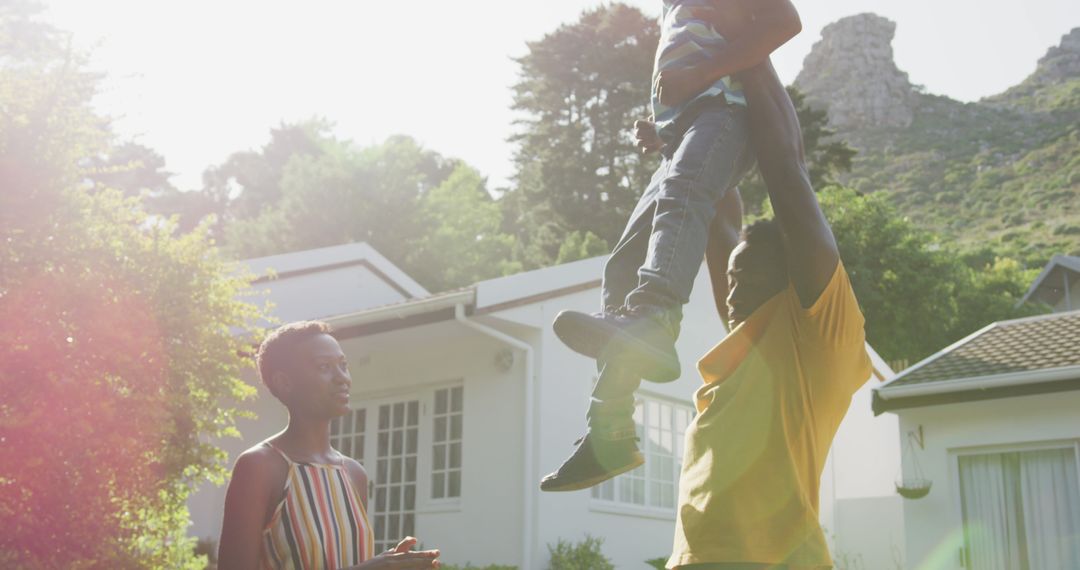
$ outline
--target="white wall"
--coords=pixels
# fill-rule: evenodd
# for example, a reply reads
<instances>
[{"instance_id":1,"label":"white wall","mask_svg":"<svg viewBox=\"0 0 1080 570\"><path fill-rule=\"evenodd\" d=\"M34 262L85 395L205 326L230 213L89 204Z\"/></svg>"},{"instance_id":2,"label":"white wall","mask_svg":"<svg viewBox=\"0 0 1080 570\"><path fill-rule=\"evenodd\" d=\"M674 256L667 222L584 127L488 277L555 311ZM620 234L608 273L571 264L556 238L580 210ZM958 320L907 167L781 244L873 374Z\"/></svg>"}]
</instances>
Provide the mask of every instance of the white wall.
<instances>
[{"instance_id":1,"label":"white wall","mask_svg":"<svg viewBox=\"0 0 1080 570\"><path fill-rule=\"evenodd\" d=\"M421 437L416 536L428 547L440 548L444 562L455 564L518 564L521 540L523 482L521 462L524 358L518 352L510 369L502 372L495 364L496 355L505 346L451 321L427 327L429 333L422 339L406 331L347 341L343 344L351 359L354 353L366 363L354 370L354 407L372 399L404 397L450 383L463 382L464 397L462 499L456 506L436 505L426 500L430 495L430 482L425 473L430 470L431 449L424 449ZM422 412L421 421L431 421L429 413Z\"/></svg>"},{"instance_id":2,"label":"white wall","mask_svg":"<svg viewBox=\"0 0 1080 570\"><path fill-rule=\"evenodd\" d=\"M907 568L960 569L959 551L962 545L960 534L961 520L958 491L955 487L957 464L952 452L987 446L1004 446L1063 440L1080 440L1080 392L1061 393L937 406L898 411L902 436L923 426L925 452L915 448L922 470L933 483L932 490L926 498L915 500L904 500L906 551ZM904 471L906 476L913 476L913 457L904 456Z\"/></svg>"},{"instance_id":3,"label":"white wall","mask_svg":"<svg viewBox=\"0 0 1080 570\"><path fill-rule=\"evenodd\" d=\"M903 510L902 499L894 492L887 496L841 499L836 503L834 527L825 529L830 538L832 555L836 570L902 570L903 566L904 545Z\"/></svg>"},{"instance_id":4,"label":"white wall","mask_svg":"<svg viewBox=\"0 0 1080 570\"><path fill-rule=\"evenodd\" d=\"M874 417L871 407L872 390L881 385L877 378L872 378L853 396L849 409L836 434L822 474L820 497L820 518L838 568L842 568L845 561L856 561L863 566L850 565L851 568L890 569L895 567L894 559L903 553L903 516L901 499L895 492L895 481L900 471L899 423L896 416L888 414Z\"/></svg>"}]
</instances>

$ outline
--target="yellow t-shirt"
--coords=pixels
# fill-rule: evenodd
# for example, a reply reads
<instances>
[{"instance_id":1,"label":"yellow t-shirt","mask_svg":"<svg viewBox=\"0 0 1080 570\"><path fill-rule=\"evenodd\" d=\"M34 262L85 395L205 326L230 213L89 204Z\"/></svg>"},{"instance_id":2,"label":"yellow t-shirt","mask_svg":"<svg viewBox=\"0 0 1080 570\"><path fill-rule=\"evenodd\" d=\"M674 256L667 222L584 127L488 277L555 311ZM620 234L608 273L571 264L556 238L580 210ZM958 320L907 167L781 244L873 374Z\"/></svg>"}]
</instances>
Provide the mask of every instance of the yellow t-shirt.
<instances>
[{"instance_id":1,"label":"yellow t-shirt","mask_svg":"<svg viewBox=\"0 0 1080 570\"><path fill-rule=\"evenodd\" d=\"M790 565L794 567L829 567L832 563L818 519L818 500L820 477L833 437L848 408L851 396L870 378L872 367L864 345L864 320L844 268L840 263L819 299L808 310L802 307L793 286L771 298L698 362L705 385L695 393L698 414L687 431L673 552L667 567L691 564L734 562Z\"/></svg>"}]
</instances>

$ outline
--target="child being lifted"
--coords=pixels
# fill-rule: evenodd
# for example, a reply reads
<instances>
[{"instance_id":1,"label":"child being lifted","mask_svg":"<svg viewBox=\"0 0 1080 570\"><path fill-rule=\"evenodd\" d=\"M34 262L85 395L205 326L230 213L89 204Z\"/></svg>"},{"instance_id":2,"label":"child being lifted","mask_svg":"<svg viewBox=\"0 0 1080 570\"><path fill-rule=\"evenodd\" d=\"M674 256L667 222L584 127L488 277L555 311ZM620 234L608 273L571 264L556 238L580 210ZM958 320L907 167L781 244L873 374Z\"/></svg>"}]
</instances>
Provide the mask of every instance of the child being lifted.
<instances>
[{"instance_id":1,"label":"child being lifted","mask_svg":"<svg viewBox=\"0 0 1080 570\"><path fill-rule=\"evenodd\" d=\"M712 259L724 259L737 242L741 221L741 202L734 187L755 162L750 144L746 103L741 86L732 76L765 60L772 51L802 31L798 15L788 0L754 0L752 11L743 9L740 0L662 0L661 33L655 59L651 100L654 122L638 121L634 127L640 149L661 152L661 161L604 267L601 312L592 314L564 310L554 321L554 332L570 348L597 361L599 373L588 412L588 430L569 459L540 482L543 491L570 491L589 487L643 464L633 423L634 392L642 379L667 383L680 377L680 365L675 346L683 311L708 246ZM722 277L727 267L710 268L718 298L726 296Z\"/></svg>"}]
</instances>

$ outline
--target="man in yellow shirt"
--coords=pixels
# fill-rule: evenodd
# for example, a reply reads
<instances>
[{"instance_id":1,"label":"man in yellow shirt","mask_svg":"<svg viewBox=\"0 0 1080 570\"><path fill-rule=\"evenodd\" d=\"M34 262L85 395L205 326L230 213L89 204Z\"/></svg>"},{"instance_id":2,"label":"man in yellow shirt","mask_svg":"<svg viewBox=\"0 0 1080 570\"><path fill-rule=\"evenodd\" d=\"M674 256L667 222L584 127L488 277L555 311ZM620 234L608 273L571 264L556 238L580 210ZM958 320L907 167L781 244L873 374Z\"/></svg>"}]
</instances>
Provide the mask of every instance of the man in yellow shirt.
<instances>
[{"instance_id":1,"label":"man in yellow shirt","mask_svg":"<svg viewBox=\"0 0 1080 570\"><path fill-rule=\"evenodd\" d=\"M871 364L865 349L864 321L839 255L834 237L821 211L807 176L798 121L792 103L768 61L740 75L748 101L752 139L776 218L748 226L729 258L727 308L732 332L698 362L705 384L695 393L697 415L686 433L686 448L680 482L674 549L667 567L690 570L736 570L828 568L833 564L817 517L820 477L830 445L854 393L871 375ZM710 267L724 261L709 258Z\"/></svg>"}]
</instances>

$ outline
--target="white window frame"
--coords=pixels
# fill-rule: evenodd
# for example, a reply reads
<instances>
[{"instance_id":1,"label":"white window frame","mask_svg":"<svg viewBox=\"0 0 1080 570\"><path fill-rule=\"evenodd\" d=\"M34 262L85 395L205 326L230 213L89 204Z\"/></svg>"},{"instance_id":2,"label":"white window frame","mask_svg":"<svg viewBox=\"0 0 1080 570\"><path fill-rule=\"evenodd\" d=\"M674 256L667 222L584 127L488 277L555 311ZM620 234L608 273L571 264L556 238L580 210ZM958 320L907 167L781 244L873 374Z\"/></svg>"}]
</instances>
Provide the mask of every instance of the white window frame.
<instances>
[{"instance_id":1,"label":"white window frame","mask_svg":"<svg viewBox=\"0 0 1080 570\"><path fill-rule=\"evenodd\" d=\"M378 406L416 400L420 401L417 458L416 497L413 511L415 516L432 513L457 512L462 510L467 474L467 450L465 434L468 422L465 416L468 408L468 401L464 379L459 379L434 383L426 383L409 390L382 391L368 394L354 394L350 411L365 410L364 457L352 457L364 466L369 478L368 490L369 506L374 511L374 486L377 475L375 461L377 447ZM461 483L460 496L437 499L432 498L432 490L434 455L434 415L436 390L462 388L462 422ZM357 433L354 424L352 434Z\"/></svg>"},{"instance_id":2,"label":"white window frame","mask_svg":"<svg viewBox=\"0 0 1080 570\"><path fill-rule=\"evenodd\" d=\"M651 480L648 476L649 463L647 433L639 433L639 445L646 458L646 464L636 469L642 469L645 476L645 505L639 505L620 501L616 498L611 500L593 496L590 490L589 505L590 511L609 514L626 515L670 521L674 521L678 506L679 480L683 458L676 455L673 467L673 504L671 508L654 506L649 504ZM685 431L679 435L675 425L675 414L680 408L688 413L687 430L696 415L696 410L690 402L651 392L637 391L636 396L646 410L643 414L643 431L648 429L647 407L650 402L672 407L672 427L675 449L684 445ZM625 474L615 478L625 480Z\"/></svg>"},{"instance_id":3,"label":"white window frame","mask_svg":"<svg viewBox=\"0 0 1080 570\"><path fill-rule=\"evenodd\" d=\"M964 528L963 508L960 479L960 461L962 457L999 454L1005 453L1070 449L1074 450L1074 459L1077 464L1078 473L1080 473L1080 439L1054 439L1056 440L1035 441L977 446L949 449L949 476L952 494L954 528ZM958 567L971 570L968 565L966 549L968 544L964 540L960 546L957 555L957 563ZM1080 486L1080 478L1077 485Z\"/></svg>"},{"instance_id":4,"label":"white window frame","mask_svg":"<svg viewBox=\"0 0 1080 570\"><path fill-rule=\"evenodd\" d=\"M332 447L348 457L355 459L363 464L363 457L368 451L367 415L369 411L368 405L367 406L351 407L349 413L332 420L331 429L331 443ZM335 444L335 440L340 440L343 438L354 439L360 436L359 440L362 447L362 452L361 457L356 457L352 452L352 444L350 441L350 446L349 453L345 453L340 444ZM348 416L351 430L347 433L333 434L334 426L336 425L340 426L346 417ZM363 424L363 430L358 432L356 428L356 417L361 411L364 417Z\"/></svg>"},{"instance_id":5,"label":"white window frame","mask_svg":"<svg viewBox=\"0 0 1080 570\"><path fill-rule=\"evenodd\" d=\"M364 466L368 476L368 516L374 526L375 522L377 498L376 489L378 473L376 464L378 439L378 414L380 406L393 406L400 403L406 404L406 414L408 402L419 401L417 423L417 445L415 489L413 508L411 512L413 516L413 533L416 532L419 516L422 512L421 505L423 478L423 449L422 436L425 424L423 395L415 392L403 392L392 395L386 395L376 398L359 398L364 404L353 409L365 409L367 425L365 432L364 458L354 458ZM386 539L394 542L402 537ZM402 506L401 512L407 512ZM402 445L407 446L407 439Z\"/></svg>"},{"instance_id":6,"label":"white window frame","mask_svg":"<svg viewBox=\"0 0 1080 570\"><path fill-rule=\"evenodd\" d=\"M424 394L421 413L422 428L420 434L421 455L419 463L422 473L420 478L425 485L418 497L418 506L422 507L424 513L458 512L462 510L465 485L467 460L466 456L465 435L467 427L466 413L468 400L464 380L458 380L426 385ZM434 469L435 393L441 390L451 390L455 388L462 388L462 423L460 480L459 497L434 498L432 493Z\"/></svg>"}]
</instances>

